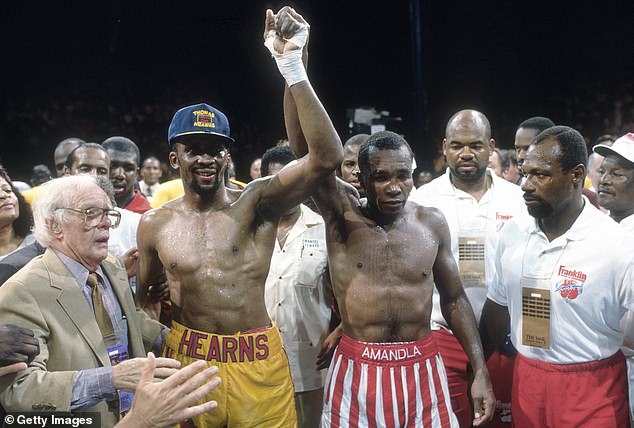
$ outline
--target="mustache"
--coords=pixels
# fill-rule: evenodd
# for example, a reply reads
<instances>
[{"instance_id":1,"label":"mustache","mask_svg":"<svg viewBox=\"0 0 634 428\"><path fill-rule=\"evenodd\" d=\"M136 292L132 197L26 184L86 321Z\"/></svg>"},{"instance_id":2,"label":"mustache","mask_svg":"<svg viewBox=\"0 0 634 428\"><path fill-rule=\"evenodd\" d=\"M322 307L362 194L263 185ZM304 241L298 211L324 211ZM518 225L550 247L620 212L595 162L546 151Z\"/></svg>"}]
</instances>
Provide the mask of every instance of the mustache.
<instances>
[{"instance_id":1,"label":"mustache","mask_svg":"<svg viewBox=\"0 0 634 428\"><path fill-rule=\"evenodd\" d=\"M470 161L460 161L456 163L456 167L465 166L469 166L478 168L479 166L476 162Z\"/></svg>"},{"instance_id":2,"label":"mustache","mask_svg":"<svg viewBox=\"0 0 634 428\"><path fill-rule=\"evenodd\" d=\"M526 201L536 201L543 202L544 200L540 197L535 195L524 193L523 198Z\"/></svg>"}]
</instances>

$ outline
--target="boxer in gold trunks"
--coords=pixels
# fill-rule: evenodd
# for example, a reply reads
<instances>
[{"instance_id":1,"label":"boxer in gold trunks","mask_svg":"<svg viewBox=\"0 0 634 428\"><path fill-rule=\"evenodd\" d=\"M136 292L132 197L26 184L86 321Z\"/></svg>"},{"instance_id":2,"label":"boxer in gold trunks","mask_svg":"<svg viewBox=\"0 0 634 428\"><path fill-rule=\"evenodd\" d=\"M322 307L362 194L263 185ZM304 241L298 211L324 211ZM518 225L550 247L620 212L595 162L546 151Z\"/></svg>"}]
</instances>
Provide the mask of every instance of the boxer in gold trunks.
<instances>
[{"instance_id":1,"label":"boxer in gold trunks","mask_svg":"<svg viewBox=\"0 0 634 428\"><path fill-rule=\"evenodd\" d=\"M218 110L205 104L186 107L176 113L168 131L170 164L181 173L185 195L145 214L138 228L139 266L138 271L139 303L148 310L153 309L145 297L148 286L158 283L163 267L168 278L173 311L172 331L167 338L166 353L185 362L195 359L206 359L219 367L223 388L215 390L209 398L219 402L218 409L193 421L198 426L234 425L239 426L294 426L296 422L290 373L278 331L272 324L265 306L264 289L280 215L309 197L313 189L339 166L343 157L341 143L331 121L308 81L301 59L302 46L308 36L308 28L287 15L277 17L267 10L265 39L295 99L302 127L305 131L310 153L281 170L277 175L252 181L242 192L225 187L224 174L229 162L229 146L232 142L226 117Z\"/></svg>"}]
</instances>

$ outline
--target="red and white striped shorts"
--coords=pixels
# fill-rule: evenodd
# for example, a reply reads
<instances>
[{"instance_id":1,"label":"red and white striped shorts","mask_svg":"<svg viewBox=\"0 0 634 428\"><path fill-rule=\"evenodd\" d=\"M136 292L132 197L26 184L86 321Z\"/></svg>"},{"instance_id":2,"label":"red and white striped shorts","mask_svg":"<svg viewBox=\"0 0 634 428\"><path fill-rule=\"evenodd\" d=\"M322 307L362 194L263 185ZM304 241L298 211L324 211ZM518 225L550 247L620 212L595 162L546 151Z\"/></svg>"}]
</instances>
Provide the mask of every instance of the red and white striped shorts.
<instances>
[{"instance_id":1,"label":"red and white striped shorts","mask_svg":"<svg viewBox=\"0 0 634 428\"><path fill-rule=\"evenodd\" d=\"M452 410L444 365L431 335L416 342L396 343L367 343L355 341L344 334L334 354L327 376L324 397L324 405L321 427L458 427L458 422Z\"/></svg>"}]
</instances>

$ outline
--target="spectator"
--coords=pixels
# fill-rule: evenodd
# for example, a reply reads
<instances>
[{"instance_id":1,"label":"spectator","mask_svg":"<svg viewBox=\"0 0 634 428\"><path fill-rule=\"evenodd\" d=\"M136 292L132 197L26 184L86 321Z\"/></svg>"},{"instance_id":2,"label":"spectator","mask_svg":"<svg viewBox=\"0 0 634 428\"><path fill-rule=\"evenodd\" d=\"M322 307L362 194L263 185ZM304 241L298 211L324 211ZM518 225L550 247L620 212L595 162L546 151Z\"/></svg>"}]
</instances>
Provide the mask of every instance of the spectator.
<instances>
[{"instance_id":1,"label":"spectator","mask_svg":"<svg viewBox=\"0 0 634 428\"><path fill-rule=\"evenodd\" d=\"M30 181L32 188L40 185L47 181L48 181L52 178L52 174L50 170L45 164L39 164L33 167L32 173Z\"/></svg>"},{"instance_id":2,"label":"spectator","mask_svg":"<svg viewBox=\"0 0 634 428\"><path fill-rule=\"evenodd\" d=\"M115 193L115 197L118 207L141 214L151 209L150 204L145 196L138 190L134 188L139 167L140 157L139 149L133 141L127 138L118 136L114 136L105 140L102 145L106 150L111 159L110 168L110 177Z\"/></svg>"},{"instance_id":3,"label":"spectator","mask_svg":"<svg viewBox=\"0 0 634 428\"><path fill-rule=\"evenodd\" d=\"M626 230L634 235L634 133L629 133L613 142L608 140L594 147L594 154L603 158L600 167L600 178L597 190L600 205L609 210L610 216ZM627 359L630 415L630 422L634 427L634 312L628 311L624 317L621 324L624 328L625 334L624 345L622 349Z\"/></svg>"},{"instance_id":4,"label":"spectator","mask_svg":"<svg viewBox=\"0 0 634 428\"><path fill-rule=\"evenodd\" d=\"M480 112L473 110L462 110L453 115L447 123L443 147L448 166L446 173L411 193L410 200L426 207L435 207L441 211L448 224L452 254L458 266L462 284L478 321L486 298L486 293L495 273L495 261L494 256L501 232L512 217L527 216L520 189L492 172L487 166L494 151L495 141L491 136L491 128L488 118ZM453 334L441 311L442 307L439 292L434 288L432 301L431 324L432 332L446 367L453 407L462 428L471 426L472 416L468 396L469 373L467 369L468 357ZM491 426L511 426L510 387L508 380L512 375L514 352L511 346L505 346L496 351L487 364L497 401L495 414Z\"/></svg>"},{"instance_id":5,"label":"spectator","mask_svg":"<svg viewBox=\"0 0 634 428\"><path fill-rule=\"evenodd\" d=\"M502 157L502 177L506 180L514 184L519 185L521 181L521 176L518 164L515 150L510 149L508 150L500 150Z\"/></svg>"},{"instance_id":6,"label":"spectator","mask_svg":"<svg viewBox=\"0 0 634 428\"><path fill-rule=\"evenodd\" d=\"M65 174L64 167L69 154L78 146L86 142L78 138L70 137L59 142L54 151L54 161L57 177L60 177ZM33 205L34 201L37 197L39 193L39 185L22 193L26 201L29 205Z\"/></svg>"},{"instance_id":7,"label":"spectator","mask_svg":"<svg viewBox=\"0 0 634 428\"><path fill-rule=\"evenodd\" d=\"M514 144L516 152L517 163L521 172L522 165L526 155L526 152L534 137L540 132L555 125L553 121L546 117L536 116L537 117L532 117L525 120L519 125L516 131Z\"/></svg>"},{"instance_id":8,"label":"spectator","mask_svg":"<svg viewBox=\"0 0 634 428\"><path fill-rule=\"evenodd\" d=\"M329 287L324 222L321 217L303 204L290 209L280 217L277 227L277 237L265 286L265 300L267 309L272 319L279 328L288 357L295 390L295 404L300 428L318 427L320 421L323 396L323 374L317 367L318 354L327 335L331 315L332 293ZM275 175L287 164L296 159L291 147L285 146L277 146L267 150L262 157L262 172L264 176Z\"/></svg>"},{"instance_id":9,"label":"spectator","mask_svg":"<svg viewBox=\"0 0 634 428\"><path fill-rule=\"evenodd\" d=\"M554 126L538 134L530 145L523 163L525 181L522 186L526 206L532 218L509 223L503 230L495 257L496 275L489 289L480 324L480 330L486 355L490 355L510 329L518 353L514 369L512 398L513 422L518 427L583 426L625 427L629 425L625 358L620 350L625 336L619 322L626 311L634 309L634 289L631 284L634 273L634 247L632 237L613 221L586 201L582 194L587 158L586 144L580 133L570 127Z\"/></svg>"},{"instance_id":10,"label":"spectator","mask_svg":"<svg viewBox=\"0 0 634 428\"><path fill-rule=\"evenodd\" d=\"M428 170L422 170L416 175L415 186L416 188L420 187L432 181L434 177L432 172Z\"/></svg>"},{"instance_id":11,"label":"spectator","mask_svg":"<svg viewBox=\"0 0 634 428\"><path fill-rule=\"evenodd\" d=\"M342 180L352 185L359 193L361 197L365 197L365 192L363 188L359 177L358 154L361 144L369 138L369 134L358 134L349 138L344 144L344 159L340 168L340 176Z\"/></svg>"},{"instance_id":12,"label":"spectator","mask_svg":"<svg viewBox=\"0 0 634 428\"><path fill-rule=\"evenodd\" d=\"M32 221L31 211L20 192L15 187L6 170L0 166L0 260L18 249L28 245L34 241L34 237L30 232Z\"/></svg>"},{"instance_id":13,"label":"spectator","mask_svg":"<svg viewBox=\"0 0 634 428\"><path fill-rule=\"evenodd\" d=\"M110 200L91 177L72 176L56 179L44 184L35 206L35 233L39 242L48 247L45 254L18 272L0 288L0 316L4 321L33 331L39 343L40 352L24 371L0 378L0 400L7 411L72 411L83 410L100 412L102 426L113 426L121 412L126 411L144 365L146 351L161 346L163 327L135 307L125 272L118 261L108 256L107 245L110 228L118 226L119 216L112 208ZM179 362L158 358L155 378L164 378L175 372Z\"/></svg>"},{"instance_id":14,"label":"spectator","mask_svg":"<svg viewBox=\"0 0 634 428\"><path fill-rule=\"evenodd\" d=\"M500 149L494 148L491 152L489 159L488 166L498 177L502 177L503 170L502 165L502 157Z\"/></svg>"},{"instance_id":15,"label":"spectator","mask_svg":"<svg viewBox=\"0 0 634 428\"><path fill-rule=\"evenodd\" d=\"M152 156L145 159L140 170L140 175L141 179L138 184L141 191L151 204L153 196L160 185L159 181L162 176L162 171L159 160L156 157Z\"/></svg>"},{"instance_id":16,"label":"spectator","mask_svg":"<svg viewBox=\"0 0 634 428\"><path fill-rule=\"evenodd\" d=\"M249 173L252 180L254 180L261 177L261 158L257 157L251 164Z\"/></svg>"}]
</instances>

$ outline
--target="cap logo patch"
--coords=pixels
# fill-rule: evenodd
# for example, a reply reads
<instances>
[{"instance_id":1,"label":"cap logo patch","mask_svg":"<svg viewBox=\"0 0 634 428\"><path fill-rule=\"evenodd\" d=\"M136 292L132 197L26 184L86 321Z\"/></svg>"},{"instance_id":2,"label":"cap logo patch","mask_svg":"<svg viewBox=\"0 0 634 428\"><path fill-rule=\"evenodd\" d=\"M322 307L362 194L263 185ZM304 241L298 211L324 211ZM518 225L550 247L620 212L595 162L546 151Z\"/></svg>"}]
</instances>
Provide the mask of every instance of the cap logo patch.
<instances>
[{"instance_id":1,"label":"cap logo patch","mask_svg":"<svg viewBox=\"0 0 634 428\"><path fill-rule=\"evenodd\" d=\"M193 112L195 119L193 126L211 128L215 128L215 124L212 119L216 116L214 113L207 110L197 110Z\"/></svg>"}]
</instances>

